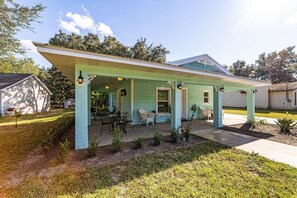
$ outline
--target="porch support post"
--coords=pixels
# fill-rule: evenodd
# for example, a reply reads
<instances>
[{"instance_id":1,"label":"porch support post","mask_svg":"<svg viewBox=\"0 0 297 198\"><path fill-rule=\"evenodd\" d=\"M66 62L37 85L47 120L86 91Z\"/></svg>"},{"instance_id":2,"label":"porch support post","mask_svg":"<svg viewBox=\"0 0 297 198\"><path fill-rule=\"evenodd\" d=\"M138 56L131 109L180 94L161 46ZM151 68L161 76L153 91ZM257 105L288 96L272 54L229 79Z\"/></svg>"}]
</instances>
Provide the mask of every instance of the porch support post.
<instances>
[{"instance_id":1,"label":"porch support post","mask_svg":"<svg viewBox=\"0 0 297 198\"><path fill-rule=\"evenodd\" d=\"M75 66L75 104L75 148L76 150L80 149L84 149L88 147L88 84L87 82L88 78L87 74L83 71L82 72L82 76L84 80L83 84L78 84L76 81L78 79L81 68L77 65Z\"/></svg>"},{"instance_id":2,"label":"porch support post","mask_svg":"<svg viewBox=\"0 0 297 198\"><path fill-rule=\"evenodd\" d=\"M113 110L113 93L110 93L108 94L109 98L109 111L112 112Z\"/></svg>"},{"instance_id":3,"label":"porch support post","mask_svg":"<svg viewBox=\"0 0 297 198\"><path fill-rule=\"evenodd\" d=\"M218 128L222 127L222 94L220 90L219 91L219 86L214 86L213 89L213 117L214 115L213 120L213 124L215 128Z\"/></svg>"},{"instance_id":4,"label":"porch support post","mask_svg":"<svg viewBox=\"0 0 297 198\"><path fill-rule=\"evenodd\" d=\"M247 92L247 120L248 122L252 122L254 120L255 116L255 93L253 93L253 89L249 89Z\"/></svg>"},{"instance_id":5,"label":"porch support post","mask_svg":"<svg viewBox=\"0 0 297 198\"><path fill-rule=\"evenodd\" d=\"M88 124L90 127L91 123L91 85L88 85Z\"/></svg>"},{"instance_id":6,"label":"porch support post","mask_svg":"<svg viewBox=\"0 0 297 198\"><path fill-rule=\"evenodd\" d=\"M171 89L171 128L177 128L181 126L181 90L177 89L177 82L174 83L174 87L175 88Z\"/></svg>"}]
</instances>

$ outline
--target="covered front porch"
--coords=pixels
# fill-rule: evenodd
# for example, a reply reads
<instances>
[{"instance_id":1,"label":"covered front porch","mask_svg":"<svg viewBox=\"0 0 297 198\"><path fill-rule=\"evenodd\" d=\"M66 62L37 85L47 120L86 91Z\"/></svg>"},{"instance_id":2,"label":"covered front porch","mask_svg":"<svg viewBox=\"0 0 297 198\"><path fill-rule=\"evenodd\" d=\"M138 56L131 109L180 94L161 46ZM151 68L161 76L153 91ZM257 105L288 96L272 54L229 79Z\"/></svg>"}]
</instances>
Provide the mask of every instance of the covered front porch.
<instances>
[{"instance_id":1,"label":"covered front porch","mask_svg":"<svg viewBox=\"0 0 297 198\"><path fill-rule=\"evenodd\" d=\"M189 118L191 105L199 103L200 101L209 103L212 110L213 123L207 124L203 121L195 120L193 126L201 129L205 126L218 128L222 127L222 92L228 90L245 90L247 93L247 120L251 122L254 118L255 108L255 86L268 84L268 82L254 80L217 73L189 69L174 65L154 63L123 58L74 50L67 49L41 44L36 44L39 52L66 75L70 79L75 83L75 149L83 149L88 147L90 137L93 132L97 133L96 128L101 126L92 120L91 103L91 93L93 88L107 85L104 79L114 80L119 77L125 79L127 84L125 90L129 93L123 102L124 106L118 105L118 111L131 113L134 112L136 116L133 120L133 124L137 126L139 119L137 117L139 109L143 108L150 112L155 111L156 115L169 115L160 111L159 106L171 106L167 108L170 111L169 122L147 127L142 127L135 130L134 134L137 133L150 137L157 130L163 133L169 133L169 129L181 127L182 123L182 118L185 111L188 111L185 116ZM182 93L184 88L188 88L188 96L192 94L191 98L196 100L188 103L183 111L182 105L184 100L189 101L189 98L184 98ZM166 98L159 101L158 88L161 90L167 90L168 100ZM207 87L211 97L204 101L204 87ZM108 143L108 134L102 135L101 140L101 144ZM133 131L127 133L126 140L132 140L135 136L132 137ZM156 105L145 106L151 101ZM115 101L121 103L121 97ZM117 87L121 90L124 85ZM156 85L151 89L152 84ZM167 105L164 104L169 101Z\"/></svg>"}]
</instances>

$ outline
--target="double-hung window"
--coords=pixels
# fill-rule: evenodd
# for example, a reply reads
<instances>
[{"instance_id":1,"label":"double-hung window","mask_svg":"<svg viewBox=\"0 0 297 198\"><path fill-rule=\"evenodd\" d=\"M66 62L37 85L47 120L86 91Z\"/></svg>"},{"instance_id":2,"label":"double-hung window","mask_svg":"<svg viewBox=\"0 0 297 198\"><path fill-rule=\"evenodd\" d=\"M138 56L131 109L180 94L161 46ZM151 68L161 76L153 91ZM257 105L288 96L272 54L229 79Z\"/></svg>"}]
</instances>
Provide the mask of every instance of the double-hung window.
<instances>
[{"instance_id":1,"label":"double-hung window","mask_svg":"<svg viewBox=\"0 0 297 198\"><path fill-rule=\"evenodd\" d=\"M157 112L160 113L169 113L170 111L170 88L157 88Z\"/></svg>"},{"instance_id":2,"label":"double-hung window","mask_svg":"<svg viewBox=\"0 0 297 198\"><path fill-rule=\"evenodd\" d=\"M203 91L203 104L210 104L210 91Z\"/></svg>"}]
</instances>

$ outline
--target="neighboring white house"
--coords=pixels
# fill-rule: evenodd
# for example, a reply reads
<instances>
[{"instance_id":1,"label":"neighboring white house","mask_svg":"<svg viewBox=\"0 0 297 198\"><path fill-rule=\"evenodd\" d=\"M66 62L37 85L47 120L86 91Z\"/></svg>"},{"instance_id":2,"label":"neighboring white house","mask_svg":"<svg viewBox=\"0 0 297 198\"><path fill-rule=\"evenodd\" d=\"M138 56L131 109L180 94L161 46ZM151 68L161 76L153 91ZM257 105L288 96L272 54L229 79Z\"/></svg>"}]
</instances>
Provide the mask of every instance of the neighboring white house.
<instances>
[{"instance_id":1,"label":"neighboring white house","mask_svg":"<svg viewBox=\"0 0 297 198\"><path fill-rule=\"evenodd\" d=\"M272 84L271 86L257 87L257 93L255 97L255 104L256 108L261 109L279 109L288 110L297 109L297 82L291 82L293 83L288 83ZM243 91L227 91L223 93L223 106L228 107L246 107L246 93Z\"/></svg>"},{"instance_id":2,"label":"neighboring white house","mask_svg":"<svg viewBox=\"0 0 297 198\"><path fill-rule=\"evenodd\" d=\"M64 108L66 109L70 109L68 108L74 107L75 103L75 99L73 98L68 98L64 100Z\"/></svg>"},{"instance_id":3,"label":"neighboring white house","mask_svg":"<svg viewBox=\"0 0 297 198\"><path fill-rule=\"evenodd\" d=\"M269 107L273 109L297 109L297 82L293 82L291 83L287 83L275 84L271 85L270 89L269 90Z\"/></svg>"},{"instance_id":4,"label":"neighboring white house","mask_svg":"<svg viewBox=\"0 0 297 198\"><path fill-rule=\"evenodd\" d=\"M10 73L8 74L4 73L0 73L0 111L1 115L7 115L7 109L14 109L18 110L22 114L27 114L39 112L50 111L50 95L53 95L50 91L35 75L31 74L22 74Z\"/></svg>"}]
</instances>

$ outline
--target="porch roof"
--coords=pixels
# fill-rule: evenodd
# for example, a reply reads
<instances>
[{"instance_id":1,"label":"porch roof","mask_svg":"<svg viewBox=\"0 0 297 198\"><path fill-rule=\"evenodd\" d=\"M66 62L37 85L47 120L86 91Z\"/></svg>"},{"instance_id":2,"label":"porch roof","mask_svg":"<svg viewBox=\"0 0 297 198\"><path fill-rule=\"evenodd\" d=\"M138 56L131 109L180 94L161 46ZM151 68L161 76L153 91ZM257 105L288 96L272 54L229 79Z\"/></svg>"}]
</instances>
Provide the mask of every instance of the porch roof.
<instances>
[{"instance_id":1,"label":"porch roof","mask_svg":"<svg viewBox=\"0 0 297 198\"><path fill-rule=\"evenodd\" d=\"M33 42L33 44L37 47L37 51L41 54L50 62L63 72L70 80L75 81L75 64L83 64L93 66L107 66L111 68L120 69L129 69L135 71L147 72L157 74L164 74L178 76L182 78L186 78L189 77L203 79L220 81L223 85L224 82L233 83L256 87L261 86L266 86L272 84L268 81L256 80L232 75L202 71L199 71L182 67L182 66L173 65L169 64L163 64L120 57L89 52L83 51L64 48L50 45L45 43Z\"/></svg>"}]
</instances>

